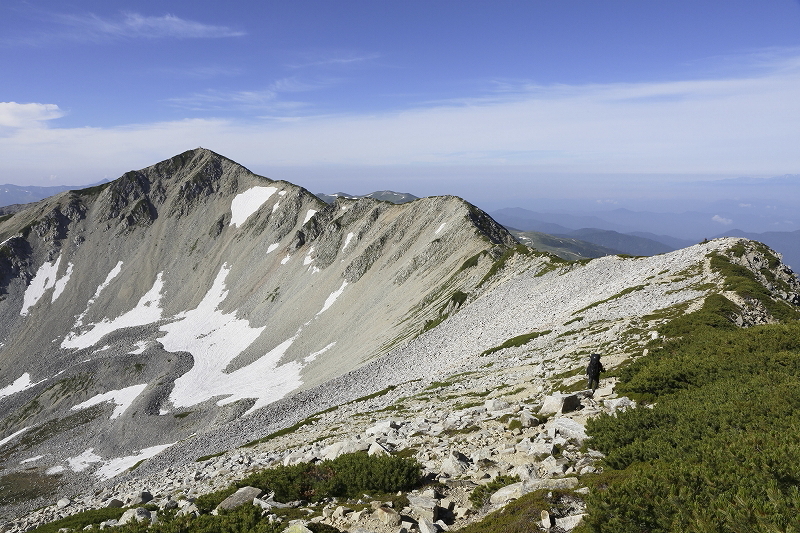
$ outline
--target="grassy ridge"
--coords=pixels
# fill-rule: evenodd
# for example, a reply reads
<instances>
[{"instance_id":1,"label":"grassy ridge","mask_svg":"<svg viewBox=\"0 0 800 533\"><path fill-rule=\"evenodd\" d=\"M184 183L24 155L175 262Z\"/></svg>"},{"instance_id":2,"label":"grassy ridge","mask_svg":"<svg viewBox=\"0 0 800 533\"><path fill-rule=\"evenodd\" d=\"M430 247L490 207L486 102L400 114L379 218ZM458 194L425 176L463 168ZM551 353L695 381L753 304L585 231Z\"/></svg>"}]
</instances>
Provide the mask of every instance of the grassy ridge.
<instances>
[{"instance_id":1,"label":"grassy ridge","mask_svg":"<svg viewBox=\"0 0 800 533\"><path fill-rule=\"evenodd\" d=\"M636 362L623 372L617 392L655 403L652 408L642 407L614 416L604 415L587 423L592 447L606 453L606 471L594 480L595 488L588 500L588 529L595 532L633 533L648 532L779 532L800 531L800 380L800 322L736 329L722 315L719 321L711 320L716 313L730 310L716 298L700 311L664 328L692 333L654 345L652 355Z\"/></svg>"}]
</instances>

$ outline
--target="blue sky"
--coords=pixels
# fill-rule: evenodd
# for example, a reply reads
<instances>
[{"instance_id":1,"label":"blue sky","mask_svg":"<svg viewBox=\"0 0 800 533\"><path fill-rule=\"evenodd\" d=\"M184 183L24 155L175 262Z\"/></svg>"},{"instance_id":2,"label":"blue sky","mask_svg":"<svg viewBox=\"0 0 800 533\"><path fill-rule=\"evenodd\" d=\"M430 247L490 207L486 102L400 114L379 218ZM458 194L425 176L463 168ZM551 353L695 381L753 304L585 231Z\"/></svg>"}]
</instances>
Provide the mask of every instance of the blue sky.
<instances>
[{"instance_id":1,"label":"blue sky","mask_svg":"<svg viewBox=\"0 0 800 533\"><path fill-rule=\"evenodd\" d=\"M683 182L744 176L761 177L800 173L800 7L798 0L642 1L307 1L277 2L4 0L0 10L0 183L42 185L92 183L140 168L195 146L208 147L274 179L287 179L315 191L364 193L385 188L423 194L458 194L474 202L501 205L523 197L666 196Z\"/></svg>"}]
</instances>

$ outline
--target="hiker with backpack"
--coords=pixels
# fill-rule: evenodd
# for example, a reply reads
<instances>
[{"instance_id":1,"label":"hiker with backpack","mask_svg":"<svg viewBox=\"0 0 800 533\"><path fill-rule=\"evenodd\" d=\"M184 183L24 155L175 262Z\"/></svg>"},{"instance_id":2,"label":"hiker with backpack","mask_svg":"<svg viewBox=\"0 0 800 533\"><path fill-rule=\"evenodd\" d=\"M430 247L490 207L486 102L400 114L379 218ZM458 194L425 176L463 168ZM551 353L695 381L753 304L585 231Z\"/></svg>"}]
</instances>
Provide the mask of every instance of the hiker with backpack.
<instances>
[{"instance_id":1,"label":"hiker with backpack","mask_svg":"<svg viewBox=\"0 0 800 533\"><path fill-rule=\"evenodd\" d=\"M591 354L589 363L586 371L588 379L588 383L587 388L591 389L594 393L599 384L600 373L605 371L600 360L601 356L600 354Z\"/></svg>"}]
</instances>

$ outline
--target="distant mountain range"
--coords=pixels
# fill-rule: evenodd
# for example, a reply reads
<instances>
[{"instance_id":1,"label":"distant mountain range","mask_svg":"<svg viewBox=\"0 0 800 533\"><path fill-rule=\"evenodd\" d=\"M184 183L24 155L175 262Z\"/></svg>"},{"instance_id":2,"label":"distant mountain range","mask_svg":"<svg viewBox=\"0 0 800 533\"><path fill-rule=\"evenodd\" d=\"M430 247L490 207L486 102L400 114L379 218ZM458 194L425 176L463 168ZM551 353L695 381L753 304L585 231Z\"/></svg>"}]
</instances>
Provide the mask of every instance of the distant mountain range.
<instances>
[{"instance_id":1,"label":"distant mountain range","mask_svg":"<svg viewBox=\"0 0 800 533\"><path fill-rule=\"evenodd\" d=\"M401 193L385 190L373 192L365 195L353 195L346 193L339 192L330 194L322 193L317 193L316 196L328 204L334 203L337 198L357 199L360 198L370 198L381 201L385 201L396 204L401 204L409 202L420 198L409 193Z\"/></svg>"},{"instance_id":2,"label":"distant mountain range","mask_svg":"<svg viewBox=\"0 0 800 533\"><path fill-rule=\"evenodd\" d=\"M74 186L64 185L41 187L43 186L23 186L11 184L0 185L0 208L11 206L15 204L25 204L41 200L64 191L81 189L95 185L105 183L109 180L105 180L91 185Z\"/></svg>"},{"instance_id":3,"label":"distant mountain range","mask_svg":"<svg viewBox=\"0 0 800 533\"><path fill-rule=\"evenodd\" d=\"M568 259L575 252L587 257L597 257L602 250L633 255L653 255L668 252L695 244L693 240L641 231L631 231L629 226L617 222L626 219L634 225L636 217L660 215L667 224L667 216L678 220L685 216L689 219L701 218L699 213L687 213L682 215L666 214L638 213L622 209L610 211L614 223L594 215L577 215L565 213L549 213L535 212L520 208L507 208L490 213L493 218L511 230L517 238L528 237L522 241ZM745 232L736 228L723 232L710 232L708 238L731 236L744 237L762 242L782 254L785 263L796 269L800 269L800 231ZM532 234L547 235L568 240L559 243ZM705 219L713 218L706 214Z\"/></svg>"}]
</instances>

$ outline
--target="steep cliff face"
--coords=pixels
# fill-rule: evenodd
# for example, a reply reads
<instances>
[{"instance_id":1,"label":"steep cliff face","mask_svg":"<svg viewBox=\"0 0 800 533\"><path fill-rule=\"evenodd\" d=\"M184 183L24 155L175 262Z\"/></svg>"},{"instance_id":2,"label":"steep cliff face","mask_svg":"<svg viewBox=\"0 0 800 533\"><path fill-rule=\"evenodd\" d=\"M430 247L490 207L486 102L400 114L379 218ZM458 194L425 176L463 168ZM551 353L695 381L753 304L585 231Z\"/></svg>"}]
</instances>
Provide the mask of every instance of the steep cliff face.
<instances>
[{"instance_id":1,"label":"steep cliff face","mask_svg":"<svg viewBox=\"0 0 800 533\"><path fill-rule=\"evenodd\" d=\"M455 197L425 198L401 206L369 199L340 200L329 206L301 187L260 177L237 164L208 150L197 149L91 189L65 192L35 204L0 223L0 419L0 439L22 431L13 449L4 448L2 459L36 455L46 448L54 463L92 448L97 457L112 458L148 447L173 443L197 431L246 415L297 390L308 388L347 372L419 333L454 291L470 292L491 265L491 258L515 242L506 231L474 207ZM486 258L473 268L460 269L467 259L484 251Z\"/></svg>"}]
</instances>

